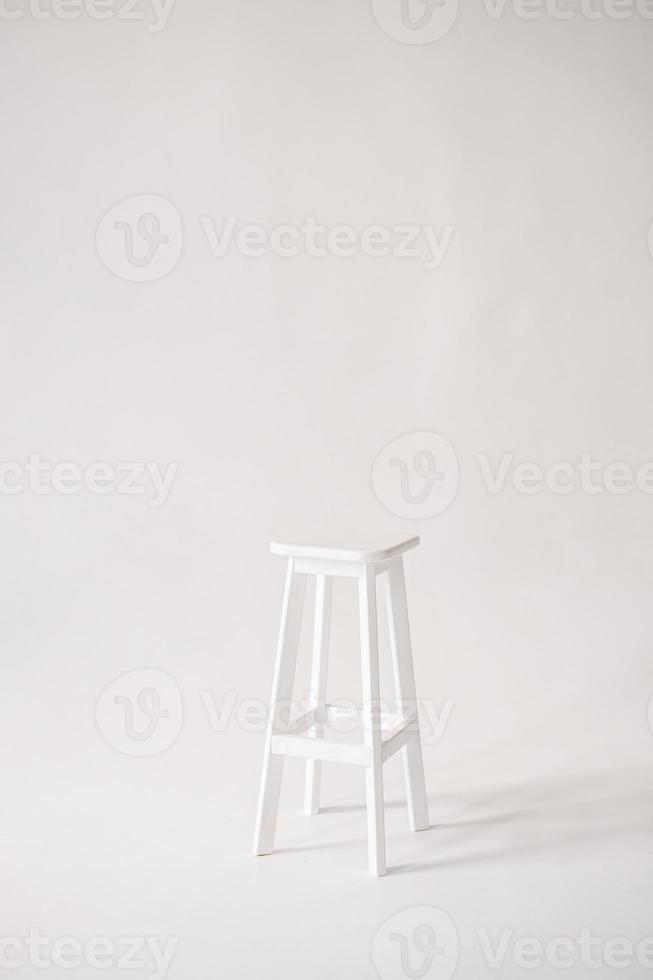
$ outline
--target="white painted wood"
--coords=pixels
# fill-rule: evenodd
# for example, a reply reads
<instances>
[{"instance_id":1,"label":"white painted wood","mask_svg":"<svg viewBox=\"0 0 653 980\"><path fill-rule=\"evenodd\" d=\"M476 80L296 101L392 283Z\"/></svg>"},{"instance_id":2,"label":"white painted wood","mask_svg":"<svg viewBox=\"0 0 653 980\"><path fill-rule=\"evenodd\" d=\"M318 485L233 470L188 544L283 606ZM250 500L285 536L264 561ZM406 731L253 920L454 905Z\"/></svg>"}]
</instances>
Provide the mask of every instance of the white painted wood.
<instances>
[{"instance_id":1,"label":"white painted wood","mask_svg":"<svg viewBox=\"0 0 653 980\"><path fill-rule=\"evenodd\" d=\"M385 582L387 610L394 678L399 710L403 712L416 711L417 703L403 565L403 558L398 558L388 570ZM416 737L408 740L401 750L405 777L410 829L423 830L430 826L426 793L419 722L416 716L414 723Z\"/></svg>"},{"instance_id":2,"label":"white painted wood","mask_svg":"<svg viewBox=\"0 0 653 980\"><path fill-rule=\"evenodd\" d=\"M364 744L348 744L315 739L308 736L274 735L272 739L272 750L273 756L291 756L300 758L367 767L371 762L372 757L370 748Z\"/></svg>"},{"instance_id":3,"label":"white painted wood","mask_svg":"<svg viewBox=\"0 0 653 980\"><path fill-rule=\"evenodd\" d=\"M286 734L292 736L298 736L302 734L322 720L316 708L311 708L305 713L290 720L286 726L276 725L275 733Z\"/></svg>"},{"instance_id":4,"label":"white painted wood","mask_svg":"<svg viewBox=\"0 0 653 980\"><path fill-rule=\"evenodd\" d=\"M365 743L371 753L371 761L366 770L366 788L369 866L371 873L380 876L386 873L384 813L382 745L380 725L380 704L376 595L376 579L372 569L367 569L366 574L359 582L360 634L361 643L363 704L365 724Z\"/></svg>"},{"instance_id":5,"label":"white painted wood","mask_svg":"<svg viewBox=\"0 0 653 980\"><path fill-rule=\"evenodd\" d=\"M331 615L332 591L333 578L321 574L316 576L312 671L311 682L311 705L318 711L326 706L328 655ZM305 811L310 815L319 813L322 761L310 758L307 764L305 786ZM323 726L316 722L314 729L316 739L323 734Z\"/></svg>"},{"instance_id":6,"label":"white painted wood","mask_svg":"<svg viewBox=\"0 0 653 980\"><path fill-rule=\"evenodd\" d=\"M288 562L276 659L273 681L270 714L268 721L254 843L255 854L261 855L269 853L273 850L284 757L272 753L272 738L280 726L279 709L289 705L292 695L306 584L306 577L294 574L294 561L291 557Z\"/></svg>"},{"instance_id":7,"label":"white painted wood","mask_svg":"<svg viewBox=\"0 0 653 980\"><path fill-rule=\"evenodd\" d=\"M272 737L272 753L292 756L320 762L325 761L357 765L370 765L372 758L370 747L363 742L339 741L333 733L341 731L342 722L354 723L363 740L366 720L361 709L323 703L291 721L282 728L278 727ZM381 731L382 757L384 762L416 735L415 726L415 711L402 714L379 713L378 717ZM314 726L315 732L307 732ZM326 740L327 732L330 737Z\"/></svg>"},{"instance_id":8,"label":"white painted wood","mask_svg":"<svg viewBox=\"0 0 653 980\"><path fill-rule=\"evenodd\" d=\"M384 763L398 751L407 745L410 741L415 739L416 734L410 727L406 727L393 734L392 737L383 740L382 747L382 761Z\"/></svg>"},{"instance_id":9,"label":"white painted wood","mask_svg":"<svg viewBox=\"0 0 653 980\"><path fill-rule=\"evenodd\" d=\"M273 544L272 551L289 556L262 776L254 846L257 854L269 853L273 848L284 756L293 756L307 760L304 806L309 813L318 813L322 761L359 765L365 769L368 831L369 867L374 875L386 874L383 777L383 763L398 751L402 752L407 791L410 828L417 830L429 827L402 554L420 541L415 537L385 549L330 548L324 545L304 546ZM358 578L363 694L363 711L325 702L333 576ZM291 701L307 575L316 575L316 594L310 707L301 717L283 720L280 709L287 709ZM391 647L398 711L381 713L379 678L376 577L384 574ZM358 742L333 736L345 719L359 723Z\"/></svg>"},{"instance_id":10,"label":"white painted wood","mask_svg":"<svg viewBox=\"0 0 653 980\"><path fill-rule=\"evenodd\" d=\"M384 744L388 742L408 728L415 732L416 711L407 711L399 714L381 714L382 734L382 740Z\"/></svg>"},{"instance_id":11,"label":"white painted wood","mask_svg":"<svg viewBox=\"0 0 653 980\"><path fill-rule=\"evenodd\" d=\"M361 709L349 704L335 703L327 703L324 710L324 721L334 728L345 721L349 730L355 726L363 729L363 713ZM405 716L395 713L381 712L379 716L381 720L381 728L383 737L399 725L403 726Z\"/></svg>"},{"instance_id":12,"label":"white painted wood","mask_svg":"<svg viewBox=\"0 0 653 980\"><path fill-rule=\"evenodd\" d=\"M327 575L333 577L339 577L360 578L364 574L365 566L363 563L351 561L340 561L325 559L307 558L299 557L295 559L295 568L298 573L309 575Z\"/></svg>"},{"instance_id":13,"label":"white painted wood","mask_svg":"<svg viewBox=\"0 0 653 980\"><path fill-rule=\"evenodd\" d=\"M396 541L384 542L380 545L372 541L366 536L355 535L360 539L355 544L349 543L345 546L340 541L324 538L315 540L315 544L309 545L276 541L272 541L270 546L273 553L281 556L331 561L356 562L367 564L387 561L417 546L420 540L418 536Z\"/></svg>"}]
</instances>

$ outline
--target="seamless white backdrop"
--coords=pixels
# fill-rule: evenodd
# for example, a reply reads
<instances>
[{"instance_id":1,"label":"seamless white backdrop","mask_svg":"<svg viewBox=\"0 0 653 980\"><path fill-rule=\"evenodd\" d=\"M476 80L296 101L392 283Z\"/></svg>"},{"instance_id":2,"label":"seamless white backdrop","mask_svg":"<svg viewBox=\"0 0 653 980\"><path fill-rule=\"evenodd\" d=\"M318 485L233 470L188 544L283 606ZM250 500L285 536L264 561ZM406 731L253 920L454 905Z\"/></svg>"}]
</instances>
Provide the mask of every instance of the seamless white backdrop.
<instances>
[{"instance_id":1,"label":"seamless white backdrop","mask_svg":"<svg viewBox=\"0 0 653 980\"><path fill-rule=\"evenodd\" d=\"M646 715L653 690L651 605L653 497L645 493L521 493L510 480L497 495L487 492L477 456L549 465L582 457L637 466L652 460L650 372L653 262L647 239L653 218L651 101L653 22L642 16L526 20L511 6L493 20L483 4L462 4L450 31L431 44L405 43L383 31L366 2L177 0L163 29L124 19L0 18L3 119L1 462L23 464L30 454L86 469L95 461L177 463L173 487L160 508L134 493L2 493L2 780L0 832L6 877L0 927L3 936L155 936L180 940L167 977L373 977L372 940L384 921L401 909L436 905L459 930L459 978L490 976L476 937L479 927L548 939L590 926L602 937L650 935L653 736ZM433 830L411 838L406 829L399 767L387 768L389 877L367 879L360 774L327 769L324 794L327 812L312 820L301 816L301 769L289 765L279 825L280 854L258 861L249 856L263 739L231 722L214 732L205 703L268 697L284 569L267 551L270 537L317 527L422 536L422 546L406 559L419 696L453 708L442 739L425 750ZM357 229L415 225L454 229L438 269L411 257L212 254L201 219L221 229L229 216L266 229L315 221ZM95 718L99 696L120 674L148 668L164 671L180 694L179 733L165 752L136 759L109 746ZM459 468L456 495L437 516L399 517L375 494L372 467L383 447L410 432L439 433L452 445ZM141 282L125 254L126 230L99 231L103 216L123 200L161 195L171 206L134 246L168 235L158 256L166 275ZM354 598L345 585L336 592L331 694L359 695ZM508 959L500 976L514 980L526 971ZM619 974L638 979L651 971L636 965ZM124 219L136 236L139 205ZM28 963L15 976L38 975Z\"/></svg>"}]
</instances>

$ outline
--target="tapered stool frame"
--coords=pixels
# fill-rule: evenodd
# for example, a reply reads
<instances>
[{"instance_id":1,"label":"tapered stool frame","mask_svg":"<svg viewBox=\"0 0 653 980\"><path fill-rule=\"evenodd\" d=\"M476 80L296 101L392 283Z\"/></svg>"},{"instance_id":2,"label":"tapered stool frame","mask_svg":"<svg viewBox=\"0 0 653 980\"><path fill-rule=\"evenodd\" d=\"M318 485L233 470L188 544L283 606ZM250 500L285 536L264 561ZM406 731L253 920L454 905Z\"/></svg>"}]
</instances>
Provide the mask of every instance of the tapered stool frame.
<instances>
[{"instance_id":1,"label":"tapered stool frame","mask_svg":"<svg viewBox=\"0 0 653 980\"><path fill-rule=\"evenodd\" d=\"M383 782L383 763L398 751L402 752L410 828L415 831L429 828L429 824L402 555L420 542L415 537L393 547L375 551L366 551L272 544L272 552L286 556L288 561L267 731L254 846L255 854L264 855L273 851L284 758L290 756L306 758L305 810L312 815L318 812L322 761L342 762L365 768L370 872L378 876L386 873ZM353 578L358 582L363 703L360 714L364 730L364 743L354 745L323 740L319 736L334 714L342 715L343 707L325 703L332 588L334 576ZM280 716L291 702L307 579L310 574L316 578L310 709L295 720ZM376 586L377 575L384 580L397 710L396 714L381 713L380 701Z\"/></svg>"}]
</instances>

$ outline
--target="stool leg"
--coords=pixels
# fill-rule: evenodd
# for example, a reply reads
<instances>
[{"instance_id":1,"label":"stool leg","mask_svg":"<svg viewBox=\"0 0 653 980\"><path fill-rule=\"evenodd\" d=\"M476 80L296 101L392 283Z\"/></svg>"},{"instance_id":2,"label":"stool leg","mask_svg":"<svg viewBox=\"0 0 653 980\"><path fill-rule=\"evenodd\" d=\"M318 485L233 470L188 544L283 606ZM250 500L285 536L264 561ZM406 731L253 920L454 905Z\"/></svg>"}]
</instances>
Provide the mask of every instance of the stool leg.
<instances>
[{"instance_id":1,"label":"stool leg","mask_svg":"<svg viewBox=\"0 0 653 980\"><path fill-rule=\"evenodd\" d=\"M371 751L372 762L366 769L366 790L369 861L371 873L378 876L386 874L382 750L380 720L380 704L376 591L375 573L368 565L359 583L360 628L362 663L362 680L365 742Z\"/></svg>"},{"instance_id":2,"label":"stool leg","mask_svg":"<svg viewBox=\"0 0 653 980\"><path fill-rule=\"evenodd\" d=\"M393 668L399 710L417 708L416 694L403 566L403 561L400 557L389 569L386 576L386 599ZM411 830L425 830L430 826L426 794L420 732L418 718L414 723L416 730L413 737L401 750L405 777L408 807L409 823Z\"/></svg>"},{"instance_id":3,"label":"stool leg","mask_svg":"<svg viewBox=\"0 0 653 980\"><path fill-rule=\"evenodd\" d=\"M324 708L326 703L326 695L328 652L331 612L332 588L332 577L320 574L316 578L314 635L311 686L311 707ZM307 762L305 788L305 810L307 814L315 814L319 813L322 762L310 758ZM320 735L323 729L322 725L316 724L314 728L316 737Z\"/></svg>"},{"instance_id":4,"label":"stool leg","mask_svg":"<svg viewBox=\"0 0 653 980\"><path fill-rule=\"evenodd\" d=\"M254 853L261 855L269 853L273 850L284 758L271 752L271 739L280 726L280 712L284 707L287 711L292 697L293 685L307 576L294 573L294 559L290 558L288 563L272 690L270 712L268 722L254 844Z\"/></svg>"}]
</instances>

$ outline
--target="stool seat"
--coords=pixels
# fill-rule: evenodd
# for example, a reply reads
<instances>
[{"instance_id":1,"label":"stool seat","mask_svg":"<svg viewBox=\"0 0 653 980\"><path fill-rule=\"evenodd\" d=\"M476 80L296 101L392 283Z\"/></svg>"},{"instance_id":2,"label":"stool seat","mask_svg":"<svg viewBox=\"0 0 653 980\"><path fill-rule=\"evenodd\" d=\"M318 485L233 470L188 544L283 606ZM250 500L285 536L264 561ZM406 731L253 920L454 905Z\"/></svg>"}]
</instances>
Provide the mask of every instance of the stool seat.
<instances>
[{"instance_id":1,"label":"stool seat","mask_svg":"<svg viewBox=\"0 0 653 980\"><path fill-rule=\"evenodd\" d=\"M313 544L299 544L273 540L269 546L273 554L286 557L305 558L327 561L355 562L365 564L376 564L386 562L419 545L420 539L416 536L392 542L387 540L375 541L364 535L355 535L354 541L348 533L348 547L342 547L338 540L328 539L313 536Z\"/></svg>"}]
</instances>

